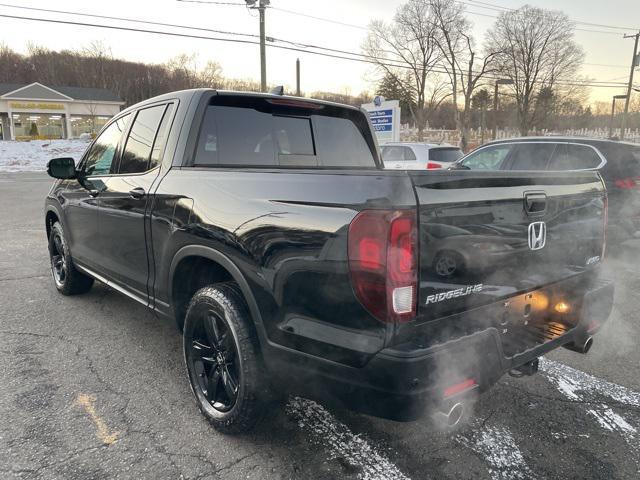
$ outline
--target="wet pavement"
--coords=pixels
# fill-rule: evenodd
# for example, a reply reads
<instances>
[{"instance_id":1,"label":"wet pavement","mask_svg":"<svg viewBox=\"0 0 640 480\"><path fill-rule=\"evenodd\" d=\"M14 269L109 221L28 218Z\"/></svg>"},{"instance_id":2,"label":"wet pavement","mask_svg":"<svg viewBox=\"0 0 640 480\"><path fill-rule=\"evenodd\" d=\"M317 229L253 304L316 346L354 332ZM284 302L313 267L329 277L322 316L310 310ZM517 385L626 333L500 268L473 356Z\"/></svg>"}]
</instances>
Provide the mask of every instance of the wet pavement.
<instances>
[{"instance_id":1,"label":"wet pavement","mask_svg":"<svg viewBox=\"0 0 640 480\"><path fill-rule=\"evenodd\" d=\"M537 376L516 379L506 376L476 403L469 425L455 434L436 433L428 421L397 423L324 406L303 398L292 398L281 408L273 408L252 434L228 437L213 430L200 414L191 396L183 365L180 335L171 321L158 318L138 304L100 284L83 296L63 297L56 292L49 274L42 205L51 181L42 173L0 174L0 384L0 478L85 479L120 478L223 479L467 479L640 479L640 327L637 313L640 309L640 241L631 241L610 250L604 270L617 281L614 314L587 356L559 349L546 357Z\"/></svg>"}]
</instances>

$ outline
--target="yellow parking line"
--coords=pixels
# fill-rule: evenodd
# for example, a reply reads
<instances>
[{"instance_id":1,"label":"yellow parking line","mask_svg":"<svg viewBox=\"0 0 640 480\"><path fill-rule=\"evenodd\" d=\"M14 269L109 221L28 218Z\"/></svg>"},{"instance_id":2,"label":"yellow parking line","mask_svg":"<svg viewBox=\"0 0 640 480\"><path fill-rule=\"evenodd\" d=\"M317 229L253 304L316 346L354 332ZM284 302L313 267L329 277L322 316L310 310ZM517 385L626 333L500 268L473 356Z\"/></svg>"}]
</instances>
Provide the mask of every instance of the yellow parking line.
<instances>
[{"instance_id":1,"label":"yellow parking line","mask_svg":"<svg viewBox=\"0 0 640 480\"><path fill-rule=\"evenodd\" d=\"M118 432L110 432L105 422L97 413L94 405L96 400L95 395L83 394L79 394L75 403L83 408L96 426L96 435L105 445L110 445L117 441L118 437Z\"/></svg>"}]
</instances>

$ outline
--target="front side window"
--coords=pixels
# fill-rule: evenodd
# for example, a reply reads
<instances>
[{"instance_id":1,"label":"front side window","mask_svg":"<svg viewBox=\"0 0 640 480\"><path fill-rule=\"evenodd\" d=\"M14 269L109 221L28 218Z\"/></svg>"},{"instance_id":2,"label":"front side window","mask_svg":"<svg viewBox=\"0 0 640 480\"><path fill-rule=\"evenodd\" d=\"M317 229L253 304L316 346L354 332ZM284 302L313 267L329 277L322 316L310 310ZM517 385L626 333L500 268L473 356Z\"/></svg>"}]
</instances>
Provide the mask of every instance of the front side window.
<instances>
[{"instance_id":1,"label":"front side window","mask_svg":"<svg viewBox=\"0 0 640 480\"><path fill-rule=\"evenodd\" d=\"M123 174L131 174L144 172L150 169L150 161L155 139L167 105L159 105L152 107L143 109L138 112L133 123L126 141L119 167L118 173Z\"/></svg>"},{"instance_id":2,"label":"front side window","mask_svg":"<svg viewBox=\"0 0 640 480\"><path fill-rule=\"evenodd\" d=\"M499 170L508 154L511 150L513 146L508 144L503 144L486 147L478 150L468 155L467 158L463 160L462 165L472 170Z\"/></svg>"},{"instance_id":3,"label":"front side window","mask_svg":"<svg viewBox=\"0 0 640 480\"><path fill-rule=\"evenodd\" d=\"M130 114L126 114L108 126L97 138L85 157L84 168L84 172L86 176L105 175L113 173L112 168L115 167L114 162L115 156L119 142L130 118Z\"/></svg>"},{"instance_id":4,"label":"front side window","mask_svg":"<svg viewBox=\"0 0 640 480\"><path fill-rule=\"evenodd\" d=\"M540 143L523 143L518 145L512 157L510 169L517 171L541 171L546 170L550 159L556 147L556 144L539 142Z\"/></svg>"}]
</instances>

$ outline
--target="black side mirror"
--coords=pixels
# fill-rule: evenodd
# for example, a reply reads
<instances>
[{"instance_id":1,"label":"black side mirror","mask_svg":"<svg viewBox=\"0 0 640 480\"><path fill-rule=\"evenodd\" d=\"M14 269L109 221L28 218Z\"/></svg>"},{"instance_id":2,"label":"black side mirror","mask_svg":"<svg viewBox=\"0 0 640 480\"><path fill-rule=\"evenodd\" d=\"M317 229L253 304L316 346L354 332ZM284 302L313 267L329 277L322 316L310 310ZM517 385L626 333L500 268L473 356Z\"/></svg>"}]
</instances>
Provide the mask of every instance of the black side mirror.
<instances>
[{"instance_id":1,"label":"black side mirror","mask_svg":"<svg viewBox=\"0 0 640 480\"><path fill-rule=\"evenodd\" d=\"M75 162L73 158L64 157L66 158L56 158L49 161L47 165L47 171L48 175L54 178L61 179L72 179L77 178L77 173L75 167Z\"/></svg>"}]
</instances>

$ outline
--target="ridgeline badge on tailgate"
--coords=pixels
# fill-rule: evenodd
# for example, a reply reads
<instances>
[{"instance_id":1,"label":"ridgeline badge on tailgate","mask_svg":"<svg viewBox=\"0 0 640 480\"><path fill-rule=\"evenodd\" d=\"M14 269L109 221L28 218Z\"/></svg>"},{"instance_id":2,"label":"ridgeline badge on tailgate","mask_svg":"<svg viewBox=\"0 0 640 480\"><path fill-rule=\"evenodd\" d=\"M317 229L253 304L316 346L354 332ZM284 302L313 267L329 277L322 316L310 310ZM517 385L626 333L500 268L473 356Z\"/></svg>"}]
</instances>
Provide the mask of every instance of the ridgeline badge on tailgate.
<instances>
[{"instance_id":1,"label":"ridgeline badge on tailgate","mask_svg":"<svg viewBox=\"0 0 640 480\"><path fill-rule=\"evenodd\" d=\"M483 284L476 284L461 288L428 296L425 304L435 303L450 299L469 295L472 293L476 293L481 292L483 288Z\"/></svg>"}]
</instances>

